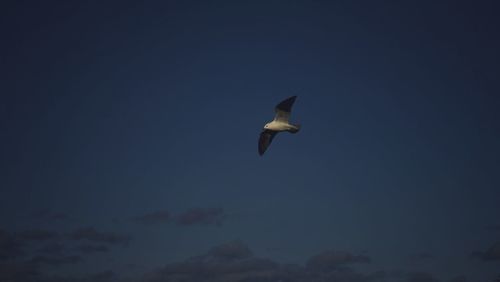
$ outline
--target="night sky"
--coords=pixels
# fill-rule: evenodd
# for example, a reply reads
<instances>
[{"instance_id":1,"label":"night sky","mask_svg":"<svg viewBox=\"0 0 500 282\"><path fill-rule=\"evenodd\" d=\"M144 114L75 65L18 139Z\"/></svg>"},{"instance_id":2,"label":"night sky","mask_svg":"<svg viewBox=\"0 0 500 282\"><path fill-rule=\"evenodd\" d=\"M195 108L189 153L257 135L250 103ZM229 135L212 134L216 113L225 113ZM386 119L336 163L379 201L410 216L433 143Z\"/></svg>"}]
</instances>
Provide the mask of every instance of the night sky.
<instances>
[{"instance_id":1,"label":"night sky","mask_svg":"<svg viewBox=\"0 0 500 282\"><path fill-rule=\"evenodd\" d=\"M438 282L493 282L500 277L500 3L494 1L165 1L3 1L0 8L0 282L120 281L155 282ZM303 125L297 134L279 133L262 158L257 151L257 141L263 126L274 118L274 105L297 94L290 121Z\"/></svg>"}]
</instances>

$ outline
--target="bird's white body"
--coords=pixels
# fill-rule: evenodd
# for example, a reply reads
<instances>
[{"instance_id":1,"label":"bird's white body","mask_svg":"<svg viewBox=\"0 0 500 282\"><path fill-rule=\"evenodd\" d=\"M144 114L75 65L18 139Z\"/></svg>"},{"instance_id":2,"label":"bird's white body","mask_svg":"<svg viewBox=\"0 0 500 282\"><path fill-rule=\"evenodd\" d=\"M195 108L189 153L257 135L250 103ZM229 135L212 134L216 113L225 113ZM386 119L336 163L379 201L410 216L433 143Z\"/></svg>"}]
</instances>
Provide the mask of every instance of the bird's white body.
<instances>
[{"instance_id":1,"label":"bird's white body","mask_svg":"<svg viewBox=\"0 0 500 282\"><path fill-rule=\"evenodd\" d=\"M284 121L274 120L269 123L267 123L264 127L264 129L267 129L280 132L287 131L295 132L299 130L299 127L295 125L293 125Z\"/></svg>"}]
</instances>

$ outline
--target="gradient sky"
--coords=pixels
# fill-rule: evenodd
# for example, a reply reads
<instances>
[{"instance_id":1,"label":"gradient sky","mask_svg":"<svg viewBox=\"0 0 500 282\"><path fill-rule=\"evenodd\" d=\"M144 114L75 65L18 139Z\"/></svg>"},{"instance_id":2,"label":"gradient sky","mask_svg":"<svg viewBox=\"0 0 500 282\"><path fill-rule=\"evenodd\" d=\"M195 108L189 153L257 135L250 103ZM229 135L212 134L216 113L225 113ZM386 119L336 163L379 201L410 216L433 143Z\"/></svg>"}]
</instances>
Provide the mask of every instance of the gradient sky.
<instances>
[{"instance_id":1,"label":"gradient sky","mask_svg":"<svg viewBox=\"0 0 500 282\"><path fill-rule=\"evenodd\" d=\"M344 252L343 261L330 260L332 273L345 267L361 273L385 273L381 281L492 281L500 275L500 35L499 6L495 1L192 1L122 1L112 4L99 1L9 1L0 7L0 127L0 278L15 281L56 281L56 276L75 277L73 281L146 280L166 265L204 254L216 254L220 245L243 252L247 247L255 256L283 264L312 265L310 257L327 252ZM257 155L257 138L264 124L273 118L275 104L292 95L298 95L291 120L303 126L299 134L279 134L263 157ZM12 275L14 267L35 272L29 277ZM327 281L375 281L365 278Z\"/></svg>"}]
</instances>

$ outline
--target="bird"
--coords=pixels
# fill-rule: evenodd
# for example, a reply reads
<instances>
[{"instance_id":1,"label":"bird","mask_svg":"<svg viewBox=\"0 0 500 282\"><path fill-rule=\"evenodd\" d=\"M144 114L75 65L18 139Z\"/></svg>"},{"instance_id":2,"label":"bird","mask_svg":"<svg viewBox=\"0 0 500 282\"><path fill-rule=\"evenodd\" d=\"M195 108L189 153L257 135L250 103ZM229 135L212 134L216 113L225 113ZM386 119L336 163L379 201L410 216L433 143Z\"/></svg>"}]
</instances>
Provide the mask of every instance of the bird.
<instances>
[{"instance_id":1,"label":"bird","mask_svg":"<svg viewBox=\"0 0 500 282\"><path fill-rule=\"evenodd\" d=\"M292 107L297 97L298 96L293 96L284 100L275 106L275 112L276 114L274 120L266 124L260 134L258 145L258 152L261 157L265 152L271 143L276 134L280 132L287 131L291 133L297 133L300 129L300 125L296 124L296 125L289 123L289 119L291 112Z\"/></svg>"}]
</instances>

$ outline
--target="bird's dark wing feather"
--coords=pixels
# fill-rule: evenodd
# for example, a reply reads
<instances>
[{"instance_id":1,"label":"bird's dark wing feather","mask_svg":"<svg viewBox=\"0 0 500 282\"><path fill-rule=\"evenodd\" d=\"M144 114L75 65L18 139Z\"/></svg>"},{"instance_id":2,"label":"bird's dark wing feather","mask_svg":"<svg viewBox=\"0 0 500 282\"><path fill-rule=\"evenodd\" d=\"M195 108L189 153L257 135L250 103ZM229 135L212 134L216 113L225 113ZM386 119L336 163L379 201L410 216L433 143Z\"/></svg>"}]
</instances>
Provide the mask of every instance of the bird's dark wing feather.
<instances>
[{"instance_id":1,"label":"bird's dark wing feather","mask_svg":"<svg viewBox=\"0 0 500 282\"><path fill-rule=\"evenodd\" d=\"M297 96L292 96L281 102L275 107L276 112L281 111L283 111L289 113L291 112L291 109L294 103Z\"/></svg>"},{"instance_id":2,"label":"bird's dark wing feather","mask_svg":"<svg viewBox=\"0 0 500 282\"><path fill-rule=\"evenodd\" d=\"M268 130L263 130L260 135L258 146L258 150L260 155L263 155L264 153L271 143L274 137L277 133L276 131Z\"/></svg>"}]
</instances>

